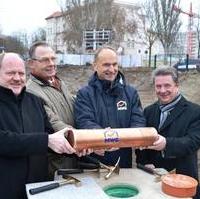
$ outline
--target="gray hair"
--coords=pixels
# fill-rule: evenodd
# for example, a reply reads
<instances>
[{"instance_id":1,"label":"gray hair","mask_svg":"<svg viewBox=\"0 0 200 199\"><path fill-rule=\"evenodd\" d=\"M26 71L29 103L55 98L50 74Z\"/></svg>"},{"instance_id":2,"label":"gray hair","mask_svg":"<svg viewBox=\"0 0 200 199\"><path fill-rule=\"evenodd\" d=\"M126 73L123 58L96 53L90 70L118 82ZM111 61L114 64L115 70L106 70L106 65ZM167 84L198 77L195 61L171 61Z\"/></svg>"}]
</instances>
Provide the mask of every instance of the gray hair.
<instances>
[{"instance_id":1,"label":"gray hair","mask_svg":"<svg viewBox=\"0 0 200 199\"><path fill-rule=\"evenodd\" d=\"M29 56L30 60L32 58L34 58L35 54L36 48L40 46L45 47L50 47L49 44L44 41L38 41L34 43L33 43L30 48L29 51Z\"/></svg>"},{"instance_id":2,"label":"gray hair","mask_svg":"<svg viewBox=\"0 0 200 199\"><path fill-rule=\"evenodd\" d=\"M170 75L175 83L178 84L179 82L178 76L178 72L175 68L171 67L160 67L153 71L152 76L153 82L155 81L155 77L159 76L163 76Z\"/></svg>"},{"instance_id":3,"label":"gray hair","mask_svg":"<svg viewBox=\"0 0 200 199\"><path fill-rule=\"evenodd\" d=\"M104 46L100 48L96 51L96 52L94 56L94 62L96 62L98 58L100 53L104 50L107 49L111 50L117 54L117 51L113 48L109 46Z\"/></svg>"}]
</instances>

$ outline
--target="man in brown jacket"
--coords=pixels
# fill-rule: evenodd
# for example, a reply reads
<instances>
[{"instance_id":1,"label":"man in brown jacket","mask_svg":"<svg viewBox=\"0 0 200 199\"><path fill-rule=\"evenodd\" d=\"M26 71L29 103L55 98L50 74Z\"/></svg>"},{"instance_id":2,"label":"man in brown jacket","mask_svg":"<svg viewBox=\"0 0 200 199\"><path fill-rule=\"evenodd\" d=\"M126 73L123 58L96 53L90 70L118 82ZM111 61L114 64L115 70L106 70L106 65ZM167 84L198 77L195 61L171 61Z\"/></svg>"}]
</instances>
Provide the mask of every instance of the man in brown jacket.
<instances>
[{"instance_id":1,"label":"man in brown jacket","mask_svg":"<svg viewBox=\"0 0 200 199\"><path fill-rule=\"evenodd\" d=\"M69 92L65 83L57 77L56 72L56 57L55 53L51 47L47 43L43 42L36 42L30 47L29 54L30 58L28 62L29 67L31 72L30 77L27 83L27 91L32 93L42 98L45 102L44 106L48 115L49 120L51 124L55 131L61 130L66 127L72 128L74 124L73 117L73 99ZM72 168L76 166L76 159L75 155L70 155L66 156L58 155L53 153L49 153L49 164L50 178L52 179L56 170L60 168ZM73 154L75 151L68 142L68 154Z\"/></svg>"}]
</instances>

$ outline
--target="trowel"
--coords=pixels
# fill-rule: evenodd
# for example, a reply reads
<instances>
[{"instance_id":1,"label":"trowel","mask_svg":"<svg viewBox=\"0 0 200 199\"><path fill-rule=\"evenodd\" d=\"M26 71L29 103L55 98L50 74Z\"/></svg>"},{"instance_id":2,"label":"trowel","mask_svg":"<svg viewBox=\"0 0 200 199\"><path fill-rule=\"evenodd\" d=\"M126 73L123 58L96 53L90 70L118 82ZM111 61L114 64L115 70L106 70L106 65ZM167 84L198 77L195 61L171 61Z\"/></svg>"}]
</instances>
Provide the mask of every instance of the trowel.
<instances>
[{"instance_id":1,"label":"trowel","mask_svg":"<svg viewBox=\"0 0 200 199\"><path fill-rule=\"evenodd\" d=\"M176 173L176 169L174 169L171 171L167 171L166 169L162 168L150 168L146 166L141 164L137 164L137 168L138 168L148 173L152 174L156 176L155 181L157 182L161 181L161 177L167 174L172 173Z\"/></svg>"}]
</instances>

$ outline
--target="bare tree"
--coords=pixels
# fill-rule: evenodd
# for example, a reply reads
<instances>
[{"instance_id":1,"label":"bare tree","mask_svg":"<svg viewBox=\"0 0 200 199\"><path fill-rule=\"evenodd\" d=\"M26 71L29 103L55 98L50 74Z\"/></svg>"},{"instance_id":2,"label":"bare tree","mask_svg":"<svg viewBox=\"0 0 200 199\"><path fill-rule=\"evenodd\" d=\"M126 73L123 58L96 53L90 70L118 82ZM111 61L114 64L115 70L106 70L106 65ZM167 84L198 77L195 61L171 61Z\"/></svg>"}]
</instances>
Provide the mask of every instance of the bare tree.
<instances>
[{"instance_id":1,"label":"bare tree","mask_svg":"<svg viewBox=\"0 0 200 199\"><path fill-rule=\"evenodd\" d=\"M180 13L175 11L173 8L175 4L179 7L180 1L182 0L155 0L151 3L153 3L154 17L153 15L156 25L156 31L157 35L163 46L165 54L165 64L166 62L166 55L169 53L170 47L175 40L175 39L182 24L180 21L179 17ZM150 1L152 0L148 0Z\"/></svg>"},{"instance_id":2,"label":"bare tree","mask_svg":"<svg viewBox=\"0 0 200 199\"><path fill-rule=\"evenodd\" d=\"M79 47L81 46L82 36L82 31L84 26L86 26L83 23L83 15L84 17L83 11L80 0L71 0L67 1L67 0L62 4L60 4L64 19L64 31L63 38L67 45L68 49L68 51L72 51L76 50L77 52L77 49L74 49L76 45L77 46ZM81 35L80 33L81 31Z\"/></svg>"},{"instance_id":3,"label":"bare tree","mask_svg":"<svg viewBox=\"0 0 200 199\"><path fill-rule=\"evenodd\" d=\"M46 33L45 29L40 27L41 28L39 28L34 32L32 33L31 38L32 42L41 41L45 41L46 39Z\"/></svg>"},{"instance_id":4,"label":"bare tree","mask_svg":"<svg viewBox=\"0 0 200 199\"><path fill-rule=\"evenodd\" d=\"M126 12L116 4L115 5L113 0L87 0L83 1L77 0L65 0L64 4L60 3L62 12L65 19L65 26L64 41L66 42L69 49L67 50L72 50L79 51L82 45L82 41L83 31L87 30L98 29L109 29L113 31L112 37L113 41L113 45L116 45L122 38L127 31L131 33L135 31L137 27L134 19L126 19Z\"/></svg>"},{"instance_id":5,"label":"bare tree","mask_svg":"<svg viewBox=\"0 0 200 199\"><path fill-rule=\"evenodd\" d=\"M28 37L28 33L24 30L20 30L22 31L16 31L12 33L11 37L14 38L20 42L24 44L22 45L26 48L28 48L29 38Z\"/></svg>"},{"instance_id":6,"label":"bare tree","mask_svg":"<svg viewBox=\"0 0 200 199\"><path fill-rule=\"evenodd\" d=\"M127 7L123 7L117 4L113 4L112 9L112 14L111 19L112 19L111 23L111 27L114 35L112 43L114 43L115 46L119 45L120 42L123 41L125 33L126 35L130 35L133 39L133 35L137 33L138 29L138 25L136 21L137 17L136 15L137 15L135 8L131 6Z\"/></svg>"},{"instance_id":7,"label":"bare tree","mask_svg":"<svg viewBox=\"0 0 200 199\"><path fill-rule=\"evenodd\" d=\"M155 42L158 38L156 30L156 24L154 18L154 10L152 9L153 5L153 1L146 1L143 5L141 11L140 16L139 14L142 24L142 32L140 32L140 37L143 41L144 44L147 45L148 50L149 54L148 62L148 66L151 67L151 63L152 47Z\"/></svg>"},{"instance_id":8,"label":"bare tree","mask_svg":"<svg viewBox=\"0 0 200 199\"><path fill-rule=\"evenodd\" d=\"M13 36L7 36L4 41L5 49L6 51L19 53L20 54L25 57L26 57L27 49L28 48L24 46L23 42L22 42L17 38Z\"/></svg>"}]
</instances>

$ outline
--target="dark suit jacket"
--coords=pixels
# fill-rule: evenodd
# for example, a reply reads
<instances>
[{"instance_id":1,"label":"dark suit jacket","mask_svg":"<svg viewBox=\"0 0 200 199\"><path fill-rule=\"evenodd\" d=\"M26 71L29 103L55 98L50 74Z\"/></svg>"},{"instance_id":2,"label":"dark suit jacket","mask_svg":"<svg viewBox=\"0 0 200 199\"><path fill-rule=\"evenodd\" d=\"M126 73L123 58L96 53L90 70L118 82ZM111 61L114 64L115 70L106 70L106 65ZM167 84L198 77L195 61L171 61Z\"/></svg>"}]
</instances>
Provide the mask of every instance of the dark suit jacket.
<instances>
[{"instance_id":1,"label":"dark suit jacket","mask_svg":"<svg viewBox=\"0 0 200 199\"><path fill-rule=\"evenodd\" d=\"M200 146L200 106L187 101L183 96L171 112L161 129L158 129L160 117L160 111L158 103L154 103L146 108L144 113L147 120L147 127L155 127L162 136L166 137L166 147L162 155L160 151L150 150L136 151L137 158L136 159L137 163L148 164L153 164L157 167L161 167L170 170L176 168L176 172L182 174L188 175L198 179L197 155L197 151Z\"/></svg>"}]
</instances>

